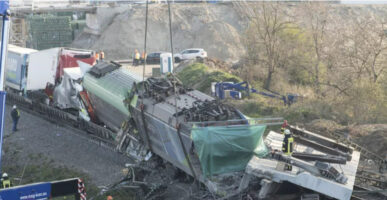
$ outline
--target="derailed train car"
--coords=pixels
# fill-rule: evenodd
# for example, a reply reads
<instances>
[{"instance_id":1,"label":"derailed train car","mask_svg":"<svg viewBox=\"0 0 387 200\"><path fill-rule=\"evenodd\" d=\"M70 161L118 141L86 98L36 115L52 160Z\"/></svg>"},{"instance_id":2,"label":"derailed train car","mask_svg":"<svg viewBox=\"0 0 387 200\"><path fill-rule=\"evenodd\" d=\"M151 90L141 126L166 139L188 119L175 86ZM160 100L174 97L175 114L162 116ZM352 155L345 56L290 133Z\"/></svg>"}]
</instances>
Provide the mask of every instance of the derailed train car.
<instances>
[{"instance_id":1,"label":"derailed train car","mask_svg":"<svg viewBox=\"0 0 387 200\"><path fill-rule=\"evenodd\" d=\"M276 150L274 144L282 143L282 139L267 146L264 141L262 136L267 126L282 124L282 118L272 118L250 119L233 107L225 104L199 91L184 87L177 78L172 76L148 78L144 81L126 70L112 64L106 64L100 63L84 77L83 84L88 93L94 109L100 121L110 128L119 129L113 137L117 143L117 149L139 160L146 160L148 155L153 153L206 185L209 190L218 194L234 195L246 188L249 182L249 177L267 178L266 174L270 172L278 180L292 181L297 184L301 181L309 180L315 183L324 182L327 188L336 188L337 192L331 193L322 190L314 184L300 186L319 192L324 192L329 196L340 199L347 199L352 192L354 172L353 166L357 166L358 158L345 165L352 173L347 173L348 177L338 171L330 164L318 161L319 160L337 162L328 154L333 152L331 148L318 146L321 150L328 151L327 157L298 152L298 154L311 157L314 161L308 162L284 155ZM294 166L295 170L287 172L276 170L281 162L290 163ZM343 158L337 157L340 163L347 162ZM271 164L265 167L260 166L261 162ZM333 142L328 143L334 146L340 145Z\"/></svg>"},{"instance_id":2,"label":"derailed train car","mask_svg":"<svg viewBox=\"0 0 387 200\"><path fill-rule=\"evenodd\" d=\"M266 127L267 120L256 121L249 119L236 109L230 106L226 105L199 91L186 88L178 81L172 77L162 78L150 78L142 82L140 78L124 69L111 63L99 63L83 78L83 85L87 92L98 119L110 128L119 129L124 122L128 122L126 131L116 136L116 141L120 143L120 150L139 158L145 155L144 151L151 151L196 179L206 183L209 176L244 170L248 162L254 154L264 155L267 151L262 140L262 135ZM274 123L280 124L280 119L276 118Z\"/></svg>"},{"instance_id":3,"label":"derailed train car","mask_svg":"<svg viewBox=\"0 0 387 200\"><path fill-rule=\"evenodd\" d=\"M124 103L127 94L131 89L133 83L141 81L141 78L123 68L120 68L120 65L113 63L107 63L103 62L96 65L84 76L82 85L87 92L91 104L93 108L93 111L99 122L101 122L111 129L115 131L119 130L123 122L127 120L130 116L129 111Z\"/></svg>"},{"instance_id":4,"label":"derailed train car","mask_svg":"<svg viewBox=\"0 0 387 200\"><path fill-rule=\"evenodd\" d=\"M251 125L243 114L236 109L227 105L221 103L209 96L196 90L185 88L178 81L174 82L175 79L169 78L150 78L146 81L135 85L132 89L132 91L128 98L130 112L135 122L136 127L139 131L140 138L149 149L182 170L196 178L204 182L207 176L229 172L238 171L244 169L243 163L247 164L252 155L260 144L262 134L265 129L264 125Z\"/></svg>"}]
</instances>

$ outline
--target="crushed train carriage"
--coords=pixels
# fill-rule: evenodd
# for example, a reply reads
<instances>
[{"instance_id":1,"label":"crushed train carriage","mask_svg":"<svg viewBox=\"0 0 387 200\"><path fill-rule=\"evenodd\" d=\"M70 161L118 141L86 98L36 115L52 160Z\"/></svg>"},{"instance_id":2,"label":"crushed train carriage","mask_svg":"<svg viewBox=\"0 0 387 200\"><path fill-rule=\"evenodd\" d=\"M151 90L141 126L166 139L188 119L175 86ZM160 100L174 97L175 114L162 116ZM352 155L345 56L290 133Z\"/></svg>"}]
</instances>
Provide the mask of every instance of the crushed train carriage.
<instances>
[{"instance_id":1,"label":"crushed train carriage","mask_svg":"<svg viewBox=\"0 0 387 200\"><path fill-rule=\"evenodd\" d=\"M349 199L352 192L360 153L345 147L345 152L330 147L328 145L341 146L332 141L318 146L307 144L300 144L301 150L297 155L304 158L309 158L308 162L301 159L279 155L270 151L276 150L276 145L270 144L270 137L263 140L263 134L267 125L278 124L282 123L282 118L249 119L236 109L221 102L201 92L184 87L178 80L171 76L160 78L151 77L145 80L116 65L111 63L98 65L84 77L84 87L88 92L96 113L106 125L114 129L119 129L118 134L114 136L120 150L138 159L144 159L151 151L206 185L208 189L218 193L233 191L237 193L246 188L251 177L269 179L264 175L270 173L272 181L280 183L286 181L337 199ZM277 165L285 162L294 165L293 171L288 172L280 170ZM335 188L334 192L322 190L314 183L324 183L329 188ZM339 162L348 172L344 173L337 170L341 166L328 164L330 162ZM309 151L314 148L318 149L312 154L305 153L305 148ZM298 182L306 180L313 184L302 184ZM224 184L224 180L231 180L232 184ZM97 90L106 88L102 94ZM91 87L90 80L97 84ZM277 143L282 141L277 138Z\"/></svg>"},{"instance_id":2,"label":"crushed train carriage","mask_svg":"<svg viewBox=\"0 0 387 200\"><path fill-rule=\"evenodd\" d=\"M150 150L192 176L204 180L206 179L201 170L205 169L205 174L209 175L243 170L254 153L265 155L266 150L262 140L262 135L266 126L262 124L252 125L246 117L236 109L221 103L209 96L199 91L186 88L179 82L173 83L172 79L158 78L149 78L144 82L137 76L113 63L99 63L84 76L83 85L93 106L94 111L100 121L113 130L120 129L124 121L131 121L130 126L135 127L139 134L134 134L130 131L125 135L118 135L115 141L123 141L121 149L128 148L127 153L131 154L133 150L127 141L124 141L127 136L141 143L144 149ZM174 87L179 93L178 98L174 98ZM282 119L276 118L263 121L275 120L277 123ZM199 155L193 149L200 149L199 157L195 155ZM240 159L229 160L238 156Z\"/></svg>"}]
</instances>

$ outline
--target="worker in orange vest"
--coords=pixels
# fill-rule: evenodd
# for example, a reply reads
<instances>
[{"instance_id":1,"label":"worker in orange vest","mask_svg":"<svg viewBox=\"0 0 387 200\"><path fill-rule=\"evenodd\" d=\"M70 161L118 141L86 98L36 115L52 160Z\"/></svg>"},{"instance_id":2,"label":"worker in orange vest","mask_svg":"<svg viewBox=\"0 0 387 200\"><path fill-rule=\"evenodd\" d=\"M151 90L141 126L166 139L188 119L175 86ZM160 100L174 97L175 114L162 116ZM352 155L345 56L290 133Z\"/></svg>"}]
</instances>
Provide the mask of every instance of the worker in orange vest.
<instances>
[{"instance_id":1,"label":"worker in orange vest","mask_svg":"<svg viewBox=\"0 0 387 200\"><path fill-rule=\"evenodd\" d=\"M135 49L134 60L133 61L133 65L136 66L139 64L140 58L140 54L137 49Z\"/></svg>"},{"instance_id":2,"label":"worker in orange vest","mask_svg":"<svg viewBox=\"0 0 387 200\"><path fill-rule=\"evenodd\" d=\"M144 52L142 52L141 57L141 64L145 64L143 63L147 61L146 60L147 54Z\"/></svg>"},{"instance_id":3,"label":"worker in orange vest","mask_svg":"<svg viewBox=\"0 0 387 200\"><path fill-rule=\"evenodd\" d=\"M95 52L95 58L97 63L99 63L99 53L97 52Z\"/></svg>"},{"instance_id":4,"label":"worker in orange vest","mask_svg":"<svg viewBox=\"0 0 387 200\"><path fill-rule=\"evenodd\" d=\"M103 61L105 56L104 57L104 52L101 50L99 54L100 54L100 60Z\"/></svg>"}]
</instances>

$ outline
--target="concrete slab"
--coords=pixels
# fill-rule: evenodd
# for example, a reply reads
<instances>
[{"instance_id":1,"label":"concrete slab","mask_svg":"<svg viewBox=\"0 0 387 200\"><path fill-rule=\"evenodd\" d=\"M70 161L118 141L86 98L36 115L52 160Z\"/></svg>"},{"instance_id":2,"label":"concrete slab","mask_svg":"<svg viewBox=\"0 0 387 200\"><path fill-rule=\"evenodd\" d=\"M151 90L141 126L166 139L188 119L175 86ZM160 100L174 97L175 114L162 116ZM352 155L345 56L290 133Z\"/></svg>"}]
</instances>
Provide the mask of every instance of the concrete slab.
<instances>
[{"instance_id":1,"label":"concrete slab","mask_svg":"<svg viewBox=\"0 0 387 200\"><path fill-rule=\"evenodd\" d=\"M277 160L265 159L261 159L257 157L253 157L248 164L246 168L246 172L255 176L268 179L279 183L286 181L317 192L336 199L345 200L349 200L351 197L355 180L357 168L359 163L360 156L360 152L354 151L352 155L352 160L344 165L336 164L332 164L339 172L343 172L348 178L347 184L341 184L325 178L313 175L300 168L293 166L292 171L281 171L276 169L278 162ZM271 131L265 139L265 143L275 150L281 150L282 146L283 135L275 132ZM301 152L306 152L320 154L324 154L309 147L302 145L295 145L294 151Z\"/></svg>"}]
</instances>

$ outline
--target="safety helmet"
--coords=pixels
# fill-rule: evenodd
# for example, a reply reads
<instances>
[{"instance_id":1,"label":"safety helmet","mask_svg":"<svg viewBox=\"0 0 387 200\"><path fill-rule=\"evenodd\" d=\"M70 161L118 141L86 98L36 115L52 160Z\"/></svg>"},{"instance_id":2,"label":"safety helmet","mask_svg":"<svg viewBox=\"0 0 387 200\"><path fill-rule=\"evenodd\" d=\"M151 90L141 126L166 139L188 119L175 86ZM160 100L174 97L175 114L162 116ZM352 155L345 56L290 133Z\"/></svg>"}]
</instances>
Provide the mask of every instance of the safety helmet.
<instances>
[{"instance_id":1,"label":"safety helmet","mask_svg":"<svg viewBox=\"0 0 387 200\"><path fill-rule=\"evenodd\" d=\"M285 135L290 135L291 133L289 129L285 129L285 132L284 130Z\"/></svg>"},{"instance_id":2,"label":"safety helmet","mask_svg":"<svg viewBox=\"0 0 387 200\"><path fill-rule=\"evenodd\" d=\"M4 178L8 177L8 174L7 173L3 173L2 176Z\"/></svg>"},{"instance_id":3,"label":"safety helmet","mask_svg":"<svg viewBox=\"0 0 387 200\"><path fill-rule=\"evenodd\" d=\"M112 196L108 196L107 199L108 200L113 200L113 197Z\"/></svg>"},{"instance_id":4,"label":"safety helmet","mask_svg":"<svg viewBox=\"0 0 387 200\"><path fill-rule=\"evenodd\" d=\"M13 105L13 109L16 109L18 107L15 105Z\"/></svg>"}]
</instances>

